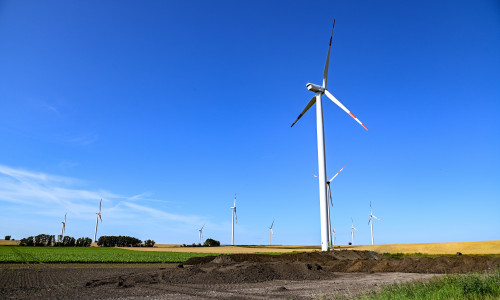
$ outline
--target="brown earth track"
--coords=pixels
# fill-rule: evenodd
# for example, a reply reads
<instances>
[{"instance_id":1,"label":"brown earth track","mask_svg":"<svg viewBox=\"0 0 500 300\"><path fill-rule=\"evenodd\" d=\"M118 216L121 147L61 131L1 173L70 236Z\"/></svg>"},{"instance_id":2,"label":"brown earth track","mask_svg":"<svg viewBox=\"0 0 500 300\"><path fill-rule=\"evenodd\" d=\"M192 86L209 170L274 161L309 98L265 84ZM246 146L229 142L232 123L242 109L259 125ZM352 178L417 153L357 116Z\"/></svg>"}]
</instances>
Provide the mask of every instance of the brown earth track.
<instances>
[{"instance_id":1,"label":"brown earth track","mask_svg":"<svg viewBox=\"0 0 500 300\"><path fill-rule=\"evenodd\" d=\"M500 257L470 256L440 257L418 257L386 258L373 251L346 251L300 253L277 255L239 254L211 257L193 258L178 266L170 264L156 265L0 265L0 298L41 298L80 299L141 297L150 296L156 299L179 298L191 299L198 298L266 298L266 296L302 299L308 299L331 293L350 296L399 280L426 279L440 273L461 273L500 268Z\"/></svg>"}]
</instances>

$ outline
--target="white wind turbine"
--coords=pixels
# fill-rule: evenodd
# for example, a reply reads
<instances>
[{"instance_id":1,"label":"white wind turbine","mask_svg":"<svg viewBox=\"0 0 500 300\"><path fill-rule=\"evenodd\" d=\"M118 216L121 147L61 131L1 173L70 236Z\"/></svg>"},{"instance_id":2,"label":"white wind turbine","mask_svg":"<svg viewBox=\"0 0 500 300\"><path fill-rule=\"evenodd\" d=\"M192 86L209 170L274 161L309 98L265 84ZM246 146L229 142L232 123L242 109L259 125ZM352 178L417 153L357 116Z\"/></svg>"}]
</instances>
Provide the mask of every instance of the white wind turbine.
<instances>
[{"instance_id":1,"label":"white wind turbine","mask_svg":"<svg viewBox=\"0 0 500 300\"><path fill-rule=\"evenodd\" d=\"M274 223L275 220L273 220L273 221L270 227L269 226L270 234L270 246L272 243L271 244L272 239L271 241L273 234L274 236L273 229L272 230Z\"/></svg>"},{"instance_id":2,"label":"white wind turbine","mask_svg":"<svg viewBox=\"0 0 500 300\"><path fill-rule=\"evenodd\" d=\"M235 192L234 205L235 206L231 207L232 211L232 245L234 245L234 236L235 220L237 224L236 206L236 194Z\"/></svg>"},{"instance_id":3,"label":"white wind turbine","mask_svg":"<svg viewBox=\"0 0 500 300\"><path fill-rule=\"evenodd\" d=\"M67 213L65 213L65 218L63 222L61 222L62 224L61 238L59 239L62 241L65 231L66 219Z\"/></svg>"},{"instance_id":4,"label":"white wind turbine","mask_svg":"<svg viewBox=\"0 0 500 300\"><path fill-rule=\"evenodd\" d=\"M203 236L202 235L202 231L205 225L205 223L201 228L200 230L199 228L199 242L201 245L201 241Z\"/></svg>"},{"instance_id":5,"label":"white wind turbine","mask_svg":"<svg viewBox=\"0 0 500 300\"><path fill-rule=\"evenodd\" d=\"M353 223L353 219L351 217L352 222L351 231L352 243L350 244L354 245L354 230L359 231L359 230L354 227Z\"/></svg>"},{"instance_id":6,"label":"white wind turbine","mask_svg":"<svg viewBox=\"0 0 500 300\"><path fill-rule=\"evenodd\" d=\"M332 248L335 244L335 239L336 241L335 232L335 228L334 227L332 233L333 231L332 241Z\"/></svg>"},{"instance_id":7,"label":"white wind turbine","mask_svg":"<svg viewBox=\"0 0 500 300\"><path fill-rule=\"evenodd\" d=\"M326 62L324 70L322 87L311 83L306 84L307 89L315 93L315 95L306 106L302 112L291 126L292 126L306 113L313 104L316 104L316 120L317 134L319 177L320 212L321 220L321 245L322 251L327 251L329 246L328 221L328 207L326 183L326 161L325 154L324 131L322 100L322 95L324 94L337 105L354 119L368 131L367 127L360 122L351 112L326 89L327 85L327 79L330 53L335 21L334 20Z\"/></svg>"},{"instance_id":8,"label":"white wind turbine","mask_svg":"<svg viewBox=\"0 0 500 300\"><path fill-rule=\"evenodd\" d=\"M370 211L368 224L371 225L371 237L372 245L374 245L373 227L373 222L372 218L374 218L380 221L380 219L375 216L374 214L373 216L371 201L370 202Z\"/></svg>"},{"instance_id":9,"label":"white wind turbine","mask_svg":"<svg viewBox=\"0 0 500 300\"><path fill-rule=\"evenodd\" d=\"M327 204L328 232L329 247L333 247L334 241L332 240L331 219L330 210L330 206L333 207L333 203L331 189L331 183L339 174L345 167L345 166L337 172L331 179L326 182L327 188L327 195L329 196L330 200L330 205ZM312 175L315 177L319 179L319 177L315 175Z\"/></svg>"},{"instance_id":10,"label":"white wind turbine","mask_svg":"<svg viewBox=\"0 0 500 300\"><path fill-rule=\"evenodd\" d=\"M95 229L94 242L97 242L96 238L97 234L97 231L99 219L100 219L102 223L101 211L102 199L100 201L99 212L95 214L97 215L96 218L96 224Z\"/></svg>"}]
</instances>

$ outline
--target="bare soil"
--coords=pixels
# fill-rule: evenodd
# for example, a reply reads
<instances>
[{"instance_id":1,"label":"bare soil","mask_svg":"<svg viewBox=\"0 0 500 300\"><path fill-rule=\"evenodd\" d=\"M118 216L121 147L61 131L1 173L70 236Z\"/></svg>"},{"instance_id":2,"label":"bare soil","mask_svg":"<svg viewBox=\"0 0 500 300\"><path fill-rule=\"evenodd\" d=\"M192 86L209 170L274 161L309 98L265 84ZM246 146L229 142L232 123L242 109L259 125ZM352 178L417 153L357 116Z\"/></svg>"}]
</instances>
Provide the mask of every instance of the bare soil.
<instances>
[{"instance_id":1,"label":"bare soil","mask_svg":"<svg viewBox=\"0 0 500 300\"><path fill-rule=\"evenodd\" d=\"M182 265L172 264L83 264L61 265L34 264L30 265L0 265L0 298L5 299L37 298L42 299L108 299L112 298L129 299L207 299L211 298L248 299L282 298L287 299L312 299L326 297L343 296L352 297L397 281L427 280L437 274L450 273L460 273L500 268L500 257L472 256L438 257L434 258L420 257L386 258L374 252L345 250L326 253L321 252L275 255L261 255L251 254L223 255L215 257L192 258Z\"/></svg>"}]
</instances>

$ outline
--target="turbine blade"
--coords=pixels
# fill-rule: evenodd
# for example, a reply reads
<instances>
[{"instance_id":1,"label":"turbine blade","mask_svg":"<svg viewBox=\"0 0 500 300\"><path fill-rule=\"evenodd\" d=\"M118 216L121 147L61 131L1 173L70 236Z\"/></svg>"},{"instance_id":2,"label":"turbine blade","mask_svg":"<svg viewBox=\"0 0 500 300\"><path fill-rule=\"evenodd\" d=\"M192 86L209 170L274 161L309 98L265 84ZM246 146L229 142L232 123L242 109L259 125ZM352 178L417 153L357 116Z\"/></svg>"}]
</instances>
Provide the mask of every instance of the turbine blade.
<instances>
[{"instance_id":1,"label":"turbine blade","mask_svg":"<svg viewBox=\"0 0 500 300\"><path fill-rule=\"evenodd\" d=\"M334 21L332 29L328 52L326 60L324 72L323 77L323 87L326 88L327 84L328 69L329 65L329 61L331 49L332 40L333 36L334 27L335 23L335 18Z\"/></svg>"},{"instance_id":2,"label":"turbine blade","mask_svg":"<svg viewBox=\"0 0 500 300\"><path fill-rule=\"evenodd\" d=\"M319 177L314 174L311 176L315 177L319 179Z\"/></svg>"},{"instance_id":3,"label":"turbine blade","mask_svg":"<svg viewBox=\"0 0 500 300\"><path fill-rule=\"evenodd\" d=\"M336 177L345 167L345 166L337 172L329 181L331 182L335 177L336 179Z\"/></svg>"},{"instance_id":4,"label":"turbine blade","mask_svg":"<svg viewBox=\"0 0 500 300\"><path fill-rule=\"evenodd\" d=\"M275 220L273 220L271 227L271 231L274 224Z\"/></svg>"},{"instance_id":5,"label":"turbine blade","mask_svg":"<svg viewBox=\"0 0 500 300\"><path fill-rule=\"evenodd\" d=\"M343 110L347 113L353 118L362 126L368 131L368 128L358 119L339 101L327 90L324 91L325 95L336 104Z\"/></svg>"},{"instance_id":6,"label":"turbine blade","mask_svg":"<svg viewBox=\"0 0 500 300\"><path fill-rule=\"evenodd\" d=\"M380 221L382 221L380 219L375 216L373 216L374 218Z\"/></svg>"},{"instance_id":7,"label":"turbine blade","mask_svg":"<svg viewBox=\"0 0 500 300\"><path fill-rule=\"evenodd\" d=\"M99 212L101 212L102 199L101 198L100 203Z\"/></svg>"},{"instance_id":8,"label":"turbine blade","mask_svg":"<svg viewBox=\"0 0 500 300\"><path fill-rule=\"evenodd\" d=\"M293 127L298 121L308 110L315 102L316 100L316 96L313 96L313 97L307 105L302 112L297 118L293 124L290 126Z\"/></svg>"}]
</instances>

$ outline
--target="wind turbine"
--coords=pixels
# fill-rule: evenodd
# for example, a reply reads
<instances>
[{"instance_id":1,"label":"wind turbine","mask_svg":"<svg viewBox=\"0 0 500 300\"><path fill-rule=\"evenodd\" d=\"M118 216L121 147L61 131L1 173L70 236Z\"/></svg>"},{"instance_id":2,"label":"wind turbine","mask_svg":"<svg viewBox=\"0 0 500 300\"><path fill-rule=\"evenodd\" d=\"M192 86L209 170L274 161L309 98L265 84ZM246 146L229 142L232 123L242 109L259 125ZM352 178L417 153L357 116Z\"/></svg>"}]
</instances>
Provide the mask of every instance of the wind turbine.
<instances>
[{"instance_id":1,"label":"wind turbine","mask_svg":"<svg viewBox=\"0 0 500 300\"><path fill-rule=\"evenodd\" d=\"M65 215L65 218L63 222L61 222L62 224L61 238L59 239L62 241L64 234L65 230L66 220L67 212Z\"/></svg>"},{"instance_id":2,"label":"wind turbine","mask_svg":"<svg viewBox=\"0 0 500 300\"><path fill-rule=\"evenodd\" d=\"M272 229L274 224L274 219L273 221L270 227L269 226L270 232L270 246L272 244L271 241L272 234L273 236L274 234Z\"/></svg>"},{"instance_id":3,"label":"wind turbine","mask_svg":"<svg viewBox=\"0 0 500 300\"><path fill-rule=\"evenodd\" d=\"M327 188L327 194L330 198L330 205L328 205L327 203L328 232L329 247L333 247L332 234L331 228L331 223L330 206L333 207L333 203L331 191L331 183L337 176L345 167L345 166L337 172L331 179L326 182ZM315 175L312 175L315 177L319 179L319 177Z\"/></svg>"},{"instance_id":4,"label":"wind turbine","mask_svg":"<svg viewBox=\"0 0 500 300\"><path fill-rule=\"evenodd\" d=\"M375 216L374 214L373 216L371 201L370 202L370 211L368 224L371 225L371 237L372 245L374 245L373 227L373 222L372 218L374 218L380 221L380 219Z\"/></svg>"},{"instance_id":5,"label":"wind turbine","mask_svg":"<svg viewBox=\"0 0 500 300\"><path fill-rule=\"evenodd\" d=\"M200 230L199 228L199 243L201 244L202 235L202 231L205 225L205 223L201 228Z\"/></svg>"},{"instance_id":6,"label":"wind turbine","mask_svg":"<svg viewBox=\"0 0 500 300\"><path fill-rule=\"evenodd\" d=\"M97 215L96 218L96 224L95 231L94 242L97 242L96 238L97 234L97 231L99 219L100 219L102 223L101 211L102 199L100 201L99 212L95 214Z\"/></svg>"},{"instance_id":7,"label":"wind turbine","mask_svg":"<svg viewBox=\"0 0 500 300\"><path fill-rule=\"evenodd\" d=\"M335 232L335 228L333 228L333 232L332 243L332 248L335 244L335 239L336 241Z\"/></svg>"},{"instance_id":8,"label":"wind turbine","mask_svg":"<svg viewBox=\"0 0 500 300\"><path fill-rule=\"evenodd\" d=\"M340 102L326 89L327 85L327 79L330 53L335 21L334 21L325 66L323 76L323 82L322 86L317 85L310 83L306 84L307 89L315 93L315 96L311 99L302 112L291 126L293 126L309 109L314 104L316 104L316 120L317 134L319 177L320 212L321 220L321 245L322 251L327 251L329 243L328 234L328 207L326 183L326 161L325 154L324 131L322 100L322 95L324 94L337 105L354 119L368 131L367 127L362 123Z\"/></svg>"},{"instance_id":9,"label":"wind turbine","mask_svg":"<svg viewBox=\"0 0 500 300\"><path fill-rule=\"evenodd\" d=\"M351 233L352 239L352 243L350 244L354 245L354 230L359 231L359 230L354 227L353 223L353 219L351 217L352 222Z\"/></svg>"},{"instance_id":10,"label":"wind turbine","mask_svg":"<svg viewBox=\"0 0 500 300\"><path fill-rule=\"evenodd\" d=\"M237 224L236 206L236 194L235 192L234 205L235 206L231 207L232 211L232 245L234 245L234 232L235 220Z\"/></svg>"}]
</instances>

